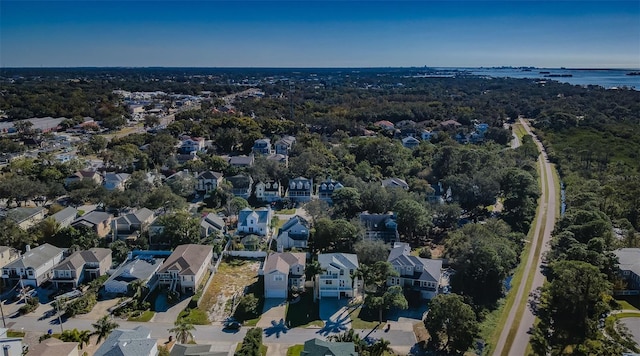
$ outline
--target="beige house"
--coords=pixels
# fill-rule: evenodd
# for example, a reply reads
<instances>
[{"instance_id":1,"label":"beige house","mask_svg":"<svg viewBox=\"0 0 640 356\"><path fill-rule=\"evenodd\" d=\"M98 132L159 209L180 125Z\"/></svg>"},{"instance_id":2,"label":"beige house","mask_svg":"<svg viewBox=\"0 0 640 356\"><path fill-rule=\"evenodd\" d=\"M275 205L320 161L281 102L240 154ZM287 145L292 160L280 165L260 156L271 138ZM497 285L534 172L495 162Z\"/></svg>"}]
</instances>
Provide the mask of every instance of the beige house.
<instances>
[{"instance_id":1,"label":"beige house","mask_svg":"<svg viewBox=\"0 0 640 356\"><path fill-rule=\"evenodd\" d=\"M26 230L35 225L39 222L43 220L46 214L46 209L42 207L18 207L8 211L6 217L14 221L21 229Z\"/></svg>"},{"instance_id":2,"label":"beige house","mask_svg":"<svg viewBox=\"0 0 640 356\"><path fill-rule=\"evenodd\" d=\"M68 257L61 263L53 269L53 276L52 281L57 289L68 289L77 288L78 285L92 280L104 275L111 266L112 262L112 250L105 248L93 248L83 251L76 251Z\"/></svg>"},{"instance_id":3,"label":"beige house","mask_svg":"<svg viewBox=\"0 0 640 356\"><path fill-rule=\"evenodd\" d=\"M195 293L207 270L211 265L213 254L212 246L192 244L178 246L168 258L164 262L157 272L158 281L161 286L164 286L171 290L178 290L184 294L188 294Z\"/></svg>"},{"instance_id":4,"label":"beige house","mask_svg":"<svg viewBox=\"0 0 640 356\"><path fill-rule=\"evenodd\" d=\"M0 268L1 268L14 261L20 258L20 252L17 250L13 248L6 246L0 246Z\"/></svg>"},{"instance_id":5,"label":"beige house","mask_svg":"<svg viewBox=\"0 0 640 356\"><path fill-rule=\"evenodd\" d=\"M108 235L111 231L111 224L113 216L109 213L96 211L93 211L76 219L71 225L71 226L75 227L80 226L84 226L88 227L97 233L98 237L104 237Z\"/></svg>"},{"instance_id":6,"label":"beige house","mask_svg":"<svg viewBox=\"0 0 640 356\"><path fill-rule=\"evenodd\" d=\"M285 252L283 253L274 253L268 256L265 262L263 269L265 294L265 298L286 298L288 294L289 289L293 287L300 288L304 288L305 274L306 253L297 253Z\"/></svg>"},{"instance_id":7,"label":"beige house","mask_svg":"<svg viewBox=\"0 0 640 356\"><path fill-rule=\"evenodd\" d=\"M35 343L29 347L28 354L30 356L79 356L78 342L64 342L56 338L49 338L39 343Z\"/></svg>"},{"instance_id":8,"label":"beige house","mask_svg":"<svg viewBox=\"0 0 640 356\"><path fill-rule=\"evenodd\" d=\"M75 182L86 180L90 180L99 185L103 183L103 179L99 172L88 170L85 170L76 172L65 179L64 184L67 186Z\"/></svg>"}]
</instances>

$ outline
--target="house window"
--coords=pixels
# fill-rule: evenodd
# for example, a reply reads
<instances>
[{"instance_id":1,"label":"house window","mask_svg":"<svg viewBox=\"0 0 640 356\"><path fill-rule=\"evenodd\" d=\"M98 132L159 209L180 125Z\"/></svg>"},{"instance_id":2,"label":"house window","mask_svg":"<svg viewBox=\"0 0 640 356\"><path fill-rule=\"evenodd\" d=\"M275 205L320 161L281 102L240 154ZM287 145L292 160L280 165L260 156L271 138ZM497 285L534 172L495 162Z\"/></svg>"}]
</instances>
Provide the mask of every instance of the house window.
<instances>
[{"instance_id":1,"label":"house window","mask_svg":"<svg viewBox=\"0 0 640 356\"><path fill-rule=\"evenodd\" d=\"M191 276L191 281L194 281L194 276Z\"/></svg>"},{"instance_id":2,"label":"house window","mask_svg":"<svg viewBox=\"0 0 640 356\"><path fill-rule=\"evenodd\" d=\"M282 275L275 275L274 277L274 281L283 281L284 279Z\"/></svg>"},{"instance_id":3,"label":"house window","mask_svg":"<svg viewBox=\"0 0 640 356\"><path fill-rule=\"evenodd\" d=\"M340 275L344 275L344 270L340 270Z\"/></svg>"},{"instance_id":4,"label":"house window","mask_svg":"<svg viewBox=\"0 0 640 356\"><path fill-rule=\"evenodd\" d=\"M332 285L332 280L326 280L325 283L327 285Z\"/></svg>"}]
</instances>

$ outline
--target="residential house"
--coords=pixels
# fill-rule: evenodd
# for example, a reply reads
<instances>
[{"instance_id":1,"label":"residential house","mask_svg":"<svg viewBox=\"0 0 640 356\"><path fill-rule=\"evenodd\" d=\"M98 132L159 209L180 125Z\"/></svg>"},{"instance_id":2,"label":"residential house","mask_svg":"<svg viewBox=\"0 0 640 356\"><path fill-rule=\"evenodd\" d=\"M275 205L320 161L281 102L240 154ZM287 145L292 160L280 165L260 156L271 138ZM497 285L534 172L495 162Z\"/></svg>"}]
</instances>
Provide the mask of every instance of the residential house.
<instances>
[{"instance_id":1,"label":"residential house","mask_svg":"<svg viewBox=\"0 0 640 356\"><path fill-rule=\"evenodd\" d=\"M112 262L112 251L107 248L92 248L88 250L78 251L73 253L57 266L53 268L53 274L52 281L56 289L70 289L77 288L80 284L88 282L104 275L111 266Z\"/></svg>"},{"instance_id":2,"label":"residential house","mask_svg":"<svg viewBox=\"0 0 640 356\"><path fill-rule=\"evenodd\" d=\"M175 344L172 348L169 356L228 356L229 352L226 348L222 350L219 345L201 344Z\"/></svg>"},{"instance_id":3,"label":"residential house","mask_svg":"<svg viewBox=\"0 0 640 356\"><path fill-rule=\"evenodd\" d=\"M382 120L374 123L374 127L375 126L382 128L383 130L392 131L395 129L395 125L389 121L387 120Z\"/></svg>"},{"instance_id":4,"label":"residential house","mask_svg":"<svg viewBox=\"0 0 640 356\"><path fill-rule=\"evenodd\" d=\"M301 351L300 356L357 356L358 354L355 350L355 344L352 342L331 342L315 338L310 340L305 341L303 350Z\"/></svg>"},{"instance_id":5,"label":"residential house","mask_svg":"<svg viewBox=\"0 0 640 356\"><path fill-rule=\"evenodd\" d=\"M268 138L263 138L254 141L254 146L253 144L252 152L255 154L262 155L266 155L271 154L273 150L272 147L271 140Z\"/></svg>"},{"instance_id":6,"label":"residential house","mask_svg":"<svg viewBox=\"0 0 640 356\"><path fill-rule=\"evenodd\" d=\"M409 190L409 186L405 180L395 177L391 178L390 178L382 180L382 186L386 188L400 188L404 190Z\"/></svg>"},{"instance_id":7,"label":"residential house","mask_svg":"<svg viewBox=\"0 0 640 356\"><path fill-rule=\"evenodd\" d=\"M313 191L313 180L307 178L301 177L290 179L288 187L287 196L292 202L306 202L310 201Z\"/></svg>"},{"instance_id":8,"label":"residential house","mask_svg":"<svg viewBox=\"0 0 640 356\"><path fill-rule=\"evenodd\" d=\"M159 352L158 349L157 339L151 338L151 330L144 326L138 326L133 329L117 329L112 332L94 354L94 356L157 356Z\"/></svg>"},{"instance_id":9,"label":"residential house","mask_svg":"<svg viewBox=\"0 0 640 356\"><path fill-rule=\"evenodd\" d=\"M287 156L288 156L292 149L294 144L296 143L296 138L292 136L285 136L275 142L275 150L276 154L281 154Z\"/></svg>"},{"instance_id":10,"label":"residential house","mask_svg":"<svg viewBox=\"0 0 640 356\"><path fill-rule=\"evenodd\" d=\"M75 227L80 226L84 226L89 228L96 232L99 237L104 237L108 235L111 231L111 224L113 216L109 213L97 211L95 210L78 218L72 222L71 226Z\"/></svg>"},{"instance_id":11,"label":"residential house","mask_svg":"<svg viewBox=\"0 0 640 356\"><path fill-rule=\"evenodd\" d=\"M353 254L339 253L331 253L327 254L319 254L318 259L322 272L316 279L316 290L317 298L321 299L326 297L349 298L354 297L357 293L360 283L357 278L352 279L353 274L359 267L357 255Z\"/></svg>"},{"instance_id":12,"label":"residential house","mask_svg":"<svg viewBox=\"0 0 640 356\"><path fill-rule=\"evenodd\" d=\"M262 236L266 236L269 231L273 211L269 208L261 208L254 210L248 207L241 210L238 214L238 222L237 231L238 233L255 234Z\"/></svg>"},{"instance_id":13,"label":"residential house","mask_svg":"<svg viewBox=\"0 0 640 356\"><path fill-rule=\"evenodd\" d=\"M251 194L253 185L253 180L251 176L242 174L225 178L232 186L232 194L235 196L241 197L245 199L249 198Z\"/></svg>"},{"instance_id":14,"label":"residential house","mask_svg":"<svg viewBox=\"0 0 640 356\"><path fill-rule=\"evenodd\" d=\"M0 246L0 268L1 268L14 261L20 258L21 256L20 251L17 250L11 247L5 246Z\"/></svg>"},{"instance_id":15,"label":"residential house","mask_svg":"<svg viewBox=\"0 0 640 356\"><path fill-rule=\"evenodd\" d=\"M419 293L423 299L433 299L438 293L442 275L442 260L438 260L422 258L410 255L411 249L407 243L395 243L391 251L387 260L400 275L396 277L389 277L387 281L388 286L398 285L403 287L404 289Z\"/></svg>"},{"instance_id":16,"label":"residential house","mask_svg":"<svg viewBox=\"0 0 640 356\"><path fill-rule=\"evenodd\" d=\"M129 178L130 178L130 174L126 173L105 173L104 177L103 186L109 191L117 190L121 191L125 190L125 185Z\"/></svg>"},{"instance_id":17,"label":"residential house","mask_svg":"<svg viewBox=\"0 0 640 356\"><path fill-rule=\"evenodd\" d=\"M618 259L618 274L627 284L626 288L621 291L616 291L616 294L625 294L629 295L634 294L640 294L640 248L623 248L612 251Z\"/></svg>"},{"instance_id":18,"label":"residential house","mask_svg":"<svg viewBox=\"0 0 640 356\"><path fill-rule=\"evenodd\" d=\"M249 154L251 155L246 156L248 155L231 156L227 158L227 161L231 166L241 168L246 168L251 167L255 164L255 159L253 154Z\"/></svg>"},{"instance_id":19,"label":"residential house","mask_svg":"<svg viewBox=\"0 0 640 356\"><path fill-rule=\"evenodd\" d=\"M420 141L416 138L411 136L407 136L401 140L402 142L403 147L407 148L412 149L416 148L420 143Z\"/></svg>"},{"instance_id":20,"label":"residential house","mask_svg":"<svg viewBox=\"0 0 640 356\"><path fill-rule=\"evenodd\" d=\"M208 171L204 171L197 176L196 190L197 192L207 194L215 190L219 187L223 180L223 174L218 172Z\"/></svg>"},{"instance_id":21,"label":"residential house","mask_svg":"<svg viewBox=\"0 0 640 356\"><path fill-rule=\"evenodd\" d=\"M455 120L449 119L451 120L447 120L440 123L440 126L445 129L456 129L462 126L462 124Z\"/></svg>"},{"instance_id":22,"label":"residential house","mask_svg":"<svg viewBox=\"0 0 640 356\"><path fill-rule=\"evenodd\" d=\"M143 281L149 290L153 290L157 285L157 278L155 274L163 263L164 259L160 258L149 258L140 256L127 261L123 264L113 273L111 275L104 285L105 292L121 295L124 295L128 293L128 285L132 282L138 280Z\"/></svg>"},{"instance_id":23,"label":"residential house","mask_svg":"<svg viewBox=\"0 0 640 356\"><path fill-rule=\"evenodd\" d=\"M330 177L329 176L326 180L318 184L317 193L319 199L325 201L330 205L333 203L332 196L335 191L344 187L341 183L335 180Z\"/></svg>"},{"instance_id":24,"label":"residential house","mask_svg":"<svg viewBox=\"0 0 640 356\"><path fill-rule=\"evenodd\" d=\"M437 134L434 132L428 130L424 130L420 132L420 138L424 141L429 141L433 138L437 137Z\"/></svg>"},{"instance_id":25,"label":"residential house","mask_svg":"<svg viewBox=\"0 0 640 356\"><path fill-rule=\"evenodd\" d=\"M263 181L256 183L255 190L255 195L257 200L263 202L272 202L281 200L282 194L282 188L281 184L277 181L273 181L261 182Z\"/></svg>"},{"instance_id":26,"label":"residential house","mask_svg":"<svg viewBox=\"0 0 640 356\"><path fill-rule=\"evenodd\" d=\"M308 248L309 230L310 225L308 221L297 215L296 215L290 219L278 230L278 234L276 239L278 251L281 251L285 249L298 248Z\"/></svg>"},{"instance_id":27,"label":"residential house","mask_svg":"<svg viewBox=\"0 0 640 356\"><path fill-rule=\"evenodd\" d=\"M365 239L378 239L388 243L397 241L399 238L397 227L396 218L394 213L382 214L371 214L367 212L360 213L360 221L365 229Z\"/></svg>"},{"instance_id":28,"label":"residential house","mask_svg":"<svg viewBox=\"0 0 640 356\"><path fill-rule=\"evenodd\" d=\"M3 352L3 356L21 356L25 354L24 352L26 349L26 345L23 345L23 341L22 337L8 337L7 333L8 329L4 328L0 328L0 348ZM31 355L31 350L29 347L29 355ZM77 356L77 352L72 355ZM62 356L67 354L61 353ZM55 355L60 355L58 354L52 354Z\"/></svg>"},{"instance_id":29,"label":"residential house","mask_svg":"<svg viewBox=\"0 0 640 356\"><path fill-rule=\"evenodd\" d=\"M451 189L449 188L445 190L441 182L439 182L430 185L432 191L427 193L427 202L434 204L444 204L445 201L450 201L452 194Z\"/></svg>"},{"instance_id":30,"label":"residential house","mask_svg":"<svg viewBox=\"0 0 640 356\"><path fill-rule=\"evenodd\" d=\"M23 285L27 285L35 287L40 285L51 277L53 268L63 260L63 250L46 243L32 249L27 245L25 252L20 258L13 261L2 268L2 276L6 286L14 285L19 282Z\"/></svg>"},{"instance_id":31,"label":"residential house","mask_svg":"<svg viewBox=\"0 0 640 356\"><path fill-rule=\"evenodd\" d=\"M479 133L484 135L488 130L489 129L489 125L486 123L478 123L474 125L476 131Z\"/></svg>"},{"instance_id":32,"label":"residential house","mask_svg":"<svg viewBox=\"0 0 640 356\"><path fill-rule=\"evenodd\" d=\"M280 154L270 154L266 156L266 160L275 162L281 164L285 166L288 166L288 156L287 156Z\"/></svg>"},{"instance_id":33,"label":"residential house","mask_svg":"<svg viewBox=\"0 0 640 356\"><path fill-rule=\"evenodd\" d=\"M212 246L206 245L188 244L178 246L164 262L156 274L160 285L174 291L178 290L183 294L191 294L196 292L199 285L203 282L203 278L210 267L212 262L213 254Z\"/></svg>"},{"instance_id":34,"label":"residential house","mask_svg":"<svg viewBox=\"0 0 640 356\"><path fill-rule=\"evenodd\" d=\"M29 346L27 355L32 356L79 356L79 344L76 342L64 342L56 338L52 338L46 339L38 343L34 343Z\"/></svg>"},{"instance_id":35,"label":"residential house","mask_svg":"<svg viewBox=\"0 0 640 356\"><path fill-rule=\"evenodd\" d=\"M138 235L145 231L153 222L155 219L155 213L151 210L146 208L142 208L122 215L115 219L116 235L120 238L137 239Z\"/></svg>"},{"instance_id":36,"label":"residential house","mask_svg":"<svg viewBox=\"0 0 640 356\"><path fill-rule=\"evenodd\" d=\"M70 226L72 222L76 219L78 212L76 208L71 207L67 207L62 210L50 216L59 226L60 228L64 228Z\"/></svg>"},{"instance_id":37,"label":"residential house","mask_svg":"<svg viewBox=\"0 0 640 356\"><path fill-rule=\"evenodd\" d=\"M220 235L225 234L227 231L226 223L223 218L217 215L218 214L209 213L202 217L200 221L200 237L204 238L213 234Z\"/></svg>"},{"instance_id":38,"label":"residential house","mask_svg":"<svg viewBox=\"0 0 640 356\"><path fill-rule=\"evenodd\" d=\"M199 152L205 150L205 139L200 137L190 138L192 137L186 137L181 140L181 143L178 151L182 154L189 154L193 152Z\"/></svg>"},{"instance_id":39,"label":"residential house","mask_svg":"<svg viewBox=\"0 0 640 356\"><path fill-rule=\"evenodd\" d=\"M305 278L306 253L297 253L285 252L283 253L272 253L267 257L263 267L264 283L264 288L265 298L287 298L288 292L291 288L304 288Z\"/></svg>"},{"instance_id":40,"label":"residential house","mask_svg":"<svg viewBox=\"0 0 640 356\"><path fill-rule=\"evenodd\" d=\"M26 230L44 219L46 213L46 209L42 207L18 207L10 210L6 213L6 218L14 221L18 226L24 230Z\"/></svg>"},{"instance_id":41,"label":"residential house","mask_svg":"<svg viewBox=\"0 0 640 356\"><path fill-rule=\"evenodd\" d=\"M99 185L103 183L103 179L99 172L91 170L82 170L74 173L66 178L64 182L65 186L69 186L71 184L75 182L86 180L90 180Z\"/></svg>"}]
</instances>

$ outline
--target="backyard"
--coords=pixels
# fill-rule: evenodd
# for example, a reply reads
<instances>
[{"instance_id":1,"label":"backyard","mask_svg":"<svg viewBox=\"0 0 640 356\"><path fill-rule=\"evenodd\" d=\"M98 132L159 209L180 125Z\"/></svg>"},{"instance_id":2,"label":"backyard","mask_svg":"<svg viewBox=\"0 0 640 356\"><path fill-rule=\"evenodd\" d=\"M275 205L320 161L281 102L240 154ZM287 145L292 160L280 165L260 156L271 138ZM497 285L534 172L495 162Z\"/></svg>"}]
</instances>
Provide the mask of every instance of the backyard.
<instances>
[{"instance_id":1,"label":"backyard","mask_svg":"<svg viewBox=\"0 0 640 356\"><path fill-rule=\"evenodd\" d=\"M239 259L233 259L221 263L210 284L208 289L203 294L199 309L207 313L211 321L222 321L229 317L230 312L229 307L234 296L239 299L243 294L245 288L257 282L260 263L256 261L243 260Z\"/></svg>"}]
</instances>

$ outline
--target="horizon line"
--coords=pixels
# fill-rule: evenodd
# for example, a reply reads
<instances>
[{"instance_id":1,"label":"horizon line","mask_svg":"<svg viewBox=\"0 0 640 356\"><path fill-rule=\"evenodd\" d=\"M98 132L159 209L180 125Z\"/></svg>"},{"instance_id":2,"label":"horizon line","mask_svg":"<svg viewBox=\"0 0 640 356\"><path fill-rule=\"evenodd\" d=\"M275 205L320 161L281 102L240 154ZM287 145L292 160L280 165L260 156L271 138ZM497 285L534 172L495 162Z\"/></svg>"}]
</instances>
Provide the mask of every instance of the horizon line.
<instances>
[{"instance_id":1,"label":"horizon line","mask_svg":"<svg viewBox=\"0 0 640 356\"><path fill-rule=\"evenodd\" d=\"M302 67L293 66L291 67L263 66L246 66L242 67L224 66L214 66L210 67L204 66L42 66L38 67L30 66L23 67L13 66L0 66L0 70L9 69L290 69L294 70L305 69L485 69L546 69L569 70L640 70L640 67L635 68L627 67L543 67L520 65L522 66L506 65L476 66L426 66L366 66L358 67L352 66L338 67L322 67L318 66Z\"/></svg>"}]
</instances>

